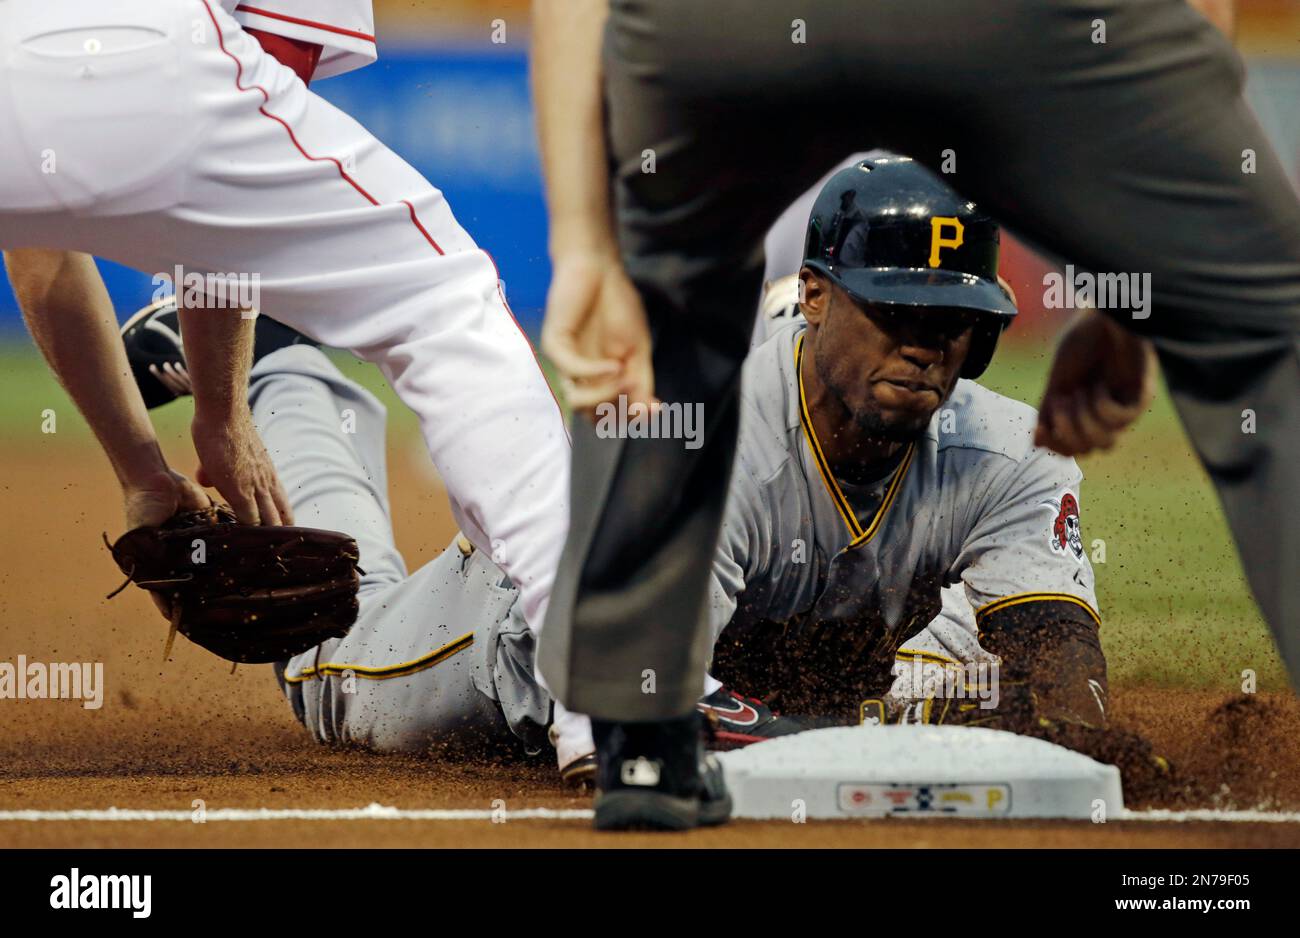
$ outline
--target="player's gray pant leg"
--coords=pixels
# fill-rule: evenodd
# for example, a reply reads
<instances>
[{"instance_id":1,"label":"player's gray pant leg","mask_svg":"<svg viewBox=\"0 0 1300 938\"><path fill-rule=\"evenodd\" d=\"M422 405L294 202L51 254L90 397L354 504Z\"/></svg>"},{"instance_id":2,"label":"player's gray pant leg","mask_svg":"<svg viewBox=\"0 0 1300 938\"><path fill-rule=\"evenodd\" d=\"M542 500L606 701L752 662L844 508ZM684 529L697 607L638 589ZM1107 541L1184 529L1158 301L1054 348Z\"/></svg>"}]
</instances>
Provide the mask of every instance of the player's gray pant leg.
<instances>
[{"instance_id":1,"label":"player's gray pant leg","mask_svg":"<svg viewBox=\"0 0 1300 938\"><path fill-rule=\"evenodd\" d=\"M257 427L285 487L297 524L349 533L358 543L363 574L360 590L363 597L378 588L401 582L407 574L404 562L394 544L387 491L386 440L387 416L385 407L369 392L345 378L320 350L308 345L294 345L268 355L255 364L251 374L249 400Z\"/></svg>"},{"instance_id":2,"label":"player's gray pant leg","mask_svg":"<svg viewBox=\"0 0 1300 938\"><path fill-rule=\"evenodd\" d=\"M319 742L356 744L383 751L423 751L435 746L497 744L517 736L540 749L551 701L532 678L533 639L518 607L518 594L482 553L464 554L455 544L409 577L394 545L387 496L384 407L369 392L345 378L318 349L295 345L264 357L253 369L250 397L254 418L286 488L297 523L347 532L358 541L362 570L359 618L345 638L331 640L277 668L277 676L297 716Z\"/></svg>"},{"instance_id":3,"label":"player's gray pant leg","mask_svg":"<svg viewBox=\"0 0 1300 938\"><path fill-rule=\"evenodd\" d=\"M905 152L939 171L950 153L957 161L952 183L1031 239L1094 271L1150 273L1155 299L1151 318L1127 322L1156 341L1180 414L1219 491L1257 597L1300 685L1300 591L1287 579L1300 557L1300 512L1292 482L1300 451L1300 377L1296 333L1300 312L1300 205L1240 93L1241 67L1226 40L1181 0L1010 0L992 5L946 0L846 4L837 0L752 4L737 0L613 0L607 38L606 82L621 245L656 331L656 378L678 400L702 400L714 408L704 449L670 460L647 441L574 441L574 517L541 654L546 678L571 708L614 719L652 719L687 711L702 667L703 589L725 494L729 452L739 343L749 334L759 284L762 234L787 202L845 154L877 145ZM655 695L639 694L623 671L660 662ZM1240 432L1246 409L1258 414L1258 434Z\"/></svg>"}]
</instances>

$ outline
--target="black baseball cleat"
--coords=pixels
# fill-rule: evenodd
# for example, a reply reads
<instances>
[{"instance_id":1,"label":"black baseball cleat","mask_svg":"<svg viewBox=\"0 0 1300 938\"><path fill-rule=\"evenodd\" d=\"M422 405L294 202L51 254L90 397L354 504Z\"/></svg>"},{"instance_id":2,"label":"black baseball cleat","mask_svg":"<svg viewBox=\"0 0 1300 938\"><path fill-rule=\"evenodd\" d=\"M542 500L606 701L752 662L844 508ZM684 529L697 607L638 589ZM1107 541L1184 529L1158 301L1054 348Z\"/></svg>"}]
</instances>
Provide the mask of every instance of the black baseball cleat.
<instances>
[{"instance_id":1,"label":"black baseball cleat","mask_svg":"<svg viewBox=\"0 0 1300 938\"><path fill-rule=\"evenodd\" d=\"M132 315L122 327L121 332L132 374L149 409L156 408L193 392L185 362L178 315L174 297L169 296L154 302ZM296 344L318 345L306 336L260 313L256 320L253 361L259 360L277 349Z\"/></svg>"},{"instance_id":2,"label":"black baseball cleat","mask_svg":"<svg viewBox=\"0 0 1300 938\"><path fill-rule=\"evenodd\" d=\"M591 720L597 755L597 788L594 809L596 829L605 831L636 830L678 831L721 824L730 818L732 802L725 785L722 770L715 757L704 752L702 719L698 713L687 717L651 723L619 723Z\"/></svg>"},{"instance_id":3,"label":"black baseball cleat","mask_svg":"<svg viewBox=\"0 0 1300 938\"><path fill-rule=\"evenodd\" d=\"M822 717L788 716L778 714L757 698L748 697L724 687L701 699L697 706L712 725L710 748L717 751L726 751L811 729L842 725L842 721Z\"/></svg>"}]
</instances>

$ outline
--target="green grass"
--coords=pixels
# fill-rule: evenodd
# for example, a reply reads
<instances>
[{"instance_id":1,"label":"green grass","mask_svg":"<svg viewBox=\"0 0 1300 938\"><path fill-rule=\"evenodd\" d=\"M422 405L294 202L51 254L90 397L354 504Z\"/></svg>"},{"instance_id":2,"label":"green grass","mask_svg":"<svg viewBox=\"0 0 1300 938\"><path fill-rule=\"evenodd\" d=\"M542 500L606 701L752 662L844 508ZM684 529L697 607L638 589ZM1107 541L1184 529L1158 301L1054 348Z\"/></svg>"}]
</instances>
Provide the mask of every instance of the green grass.
<instances>
[{"instance_id":1,"label":"green grass","mask_svg":"<svg viewBox=\"0 0 1300 938\"><path fill-rule=\"evenodd\" d=\"M1113 451L1080 460L1084 475L1081 510L1085 546L1100 538L1105 544L1105 563L1094 563L1103 623L1103 636L1112 678L1116 682L1240 689L1243 669L1254 669L1263 688L1284 690L1287 681L1267 628L1255 609L1213 488L1190 449L1167 394L1162 391L1152 408ZM1000 351L983 383L1000 392L1036 405L1051 361L1047 351L1009 348Z\"/></svg>"},{"instance_id":2,"label":"green grass","mask_svg":"<svg viewBox=\"0 0 1300 938\"><path fill-rule=\"evenodd\" d=\"M1154 407L1113 452L1081 461L1085 476L1081 502L1085 546L1099 538L1105 545L1105 563L1095 563L1105 645L1114 682L1239 689L1242 669L1254 669L1262 689L1283 689L1287 682L1266 627L1254 609L1213 490L1187 445L1167 397L1161 394ZM59 442L92 442L89 431L29 345L0 343L0 437L8 448L50 439L41 435L42 410L56 410ZM1036 404L1049 362L1046 353L1006 345L983 382L1001 393ZM390 432L396 436L419 432L416 420L370 366L340 354L336 359L346 374L373 390L390 409ZM160 436L168 441L185 442L191 408L179 403L155 412Z\"/></svg>"},{"instance_id":3,"label":"green grass","mask_svg":"<svg viewBox=\"0 0 1300 938\"><path fill-rule=\"evenodd\" d=\"M54 410L56 419L56 437L60 442L75 441L93 442L91 432L32 346L20 340L0 341L0 440L11 445L21 445L45 438L42 428L46 409ZM343 353L334 353L332 357L346 375L374 392L390 410L390 432L397 434L418 432L418 422L412 413L404 407L374 367ZM164 439L186 440L193 411L187 400L152 411L157 432Z\"/></svg>"}]
</instances>

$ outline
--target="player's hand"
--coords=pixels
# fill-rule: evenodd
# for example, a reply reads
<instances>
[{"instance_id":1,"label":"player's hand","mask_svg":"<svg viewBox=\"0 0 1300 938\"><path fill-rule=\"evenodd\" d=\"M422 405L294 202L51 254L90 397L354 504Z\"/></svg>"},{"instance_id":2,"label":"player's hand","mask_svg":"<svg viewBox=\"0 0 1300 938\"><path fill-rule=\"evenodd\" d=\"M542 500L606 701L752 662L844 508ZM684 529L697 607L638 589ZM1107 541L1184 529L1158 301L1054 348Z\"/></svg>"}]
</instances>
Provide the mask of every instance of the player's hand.
<instances>
[{"instance_id":1,"label":"player's hand","mask_svg":"<svg viewBox=\"0 0 1300 938\"><path fill-rule=\"evenodd\" d=\"M1154 351L1150 343L1127 330L1102 313L1090 312L1081 315L1067 330L1059 343L1040 409L1034 443L1066 456L1077 456L1113 446L1120 433L1138 419L1154 399L1157 369Z\"/></svg>"},{"instance_id":2,"label":"player's hand","mask_svg":"<svg viewBox=\"0 0 1300 938\"><path fill-rule=\"evenodd\" d=\"M128 531L141 527L161 525L180 511L205 509L211 505L209 497L196 482L177 472L165 469L124 489L126 522Z\"/></svg>"},{"instance_id":3,"label":"player's hand","mask_svg":"<svg viewBox=\"0 0 1300 938\"><path fill-rule=\"evenodd\" d=\"M200 463L197 481L218 490L242 523L271 525L292 524L292 514L288 500L269 456L252 423L251 415L245 412L230 420L210 421L196 414L192 424L192 437Z\"/></svg>"},{"instance_id":4,"label":"player's hand","mask_svg":"<svg viewBox=\"0 0 1300 938\"><path fill-rule=\"evenodd\" d=\"M556 258L542 333L542 349L562 374L567 400L574 411L591 415L598 404L617 401L618 395L626 395L629 404L655 405L650 333L642 301L616 256L573 254Z\"/></svg>"}]
</instances>

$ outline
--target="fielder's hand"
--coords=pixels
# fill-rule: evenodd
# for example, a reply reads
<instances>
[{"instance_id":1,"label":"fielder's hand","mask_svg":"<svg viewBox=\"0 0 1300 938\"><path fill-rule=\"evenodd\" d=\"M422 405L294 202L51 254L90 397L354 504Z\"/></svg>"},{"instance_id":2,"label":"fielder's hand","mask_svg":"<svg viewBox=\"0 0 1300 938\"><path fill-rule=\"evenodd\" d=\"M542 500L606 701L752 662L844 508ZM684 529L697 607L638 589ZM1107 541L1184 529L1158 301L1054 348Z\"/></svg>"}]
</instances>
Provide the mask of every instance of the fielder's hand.
<instances>
[{"instance_id":1,"label":"fielder's hand","mask_svg":"<svg viewBox=\"0 0 1300 938\"><path fill-rule=\"evenodd\" d=\"M179 512L207 509L212 502L202 488L192 480L181 474L168 469L162 471L124 489L126 522L128 530L142 527L160 525Z\"/></svg>"},{"instance_id":2,"label":"fielder's hand","mask_svg":"<svg viewBox=\"0 0 1300 938\"><path fill-rule=\"evenodd\" d=\"M241 523L271 525L292 524L292 514L289 503L270 458L252 423L251 414L246 411L230 420L214 421L206 419L197 413L192 423L192 437L200 463L198 482L216 488L227 501Z\"/></svg>"},{"instance_id":3,"label":"fielder's hand","mask_svg":"<svg viewBox=\"0 0 1300 938\"><path fill-rule=\"evenodd\" d=\"M1157 367L1154 352L1150 343L1123 328L1102 313L1088 312L1081 315L1067 330L1059 344L1040 409L1034 443L1066 456L1077 456L1113 446L1120 433L1135 421L1150 405L1155 393Z\"/></svg>"},{"instance_id":4,"label":"fielder's hand","mask_svg":"<svg viewBox=\"0 0 1300 938\"><path fill-rule=\"evenodd\" d=\"M591 414L599 403L616 401L619 395L627 395L629 405L640 402L649 406L655 405L651 338L642 301L616 256L576 254L556 258L542 333L542 348L563 375L566 398L575 412Z\"/></svg>"}]
</instances>

